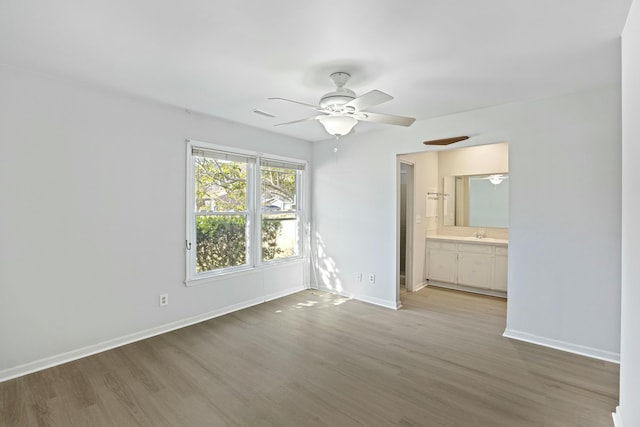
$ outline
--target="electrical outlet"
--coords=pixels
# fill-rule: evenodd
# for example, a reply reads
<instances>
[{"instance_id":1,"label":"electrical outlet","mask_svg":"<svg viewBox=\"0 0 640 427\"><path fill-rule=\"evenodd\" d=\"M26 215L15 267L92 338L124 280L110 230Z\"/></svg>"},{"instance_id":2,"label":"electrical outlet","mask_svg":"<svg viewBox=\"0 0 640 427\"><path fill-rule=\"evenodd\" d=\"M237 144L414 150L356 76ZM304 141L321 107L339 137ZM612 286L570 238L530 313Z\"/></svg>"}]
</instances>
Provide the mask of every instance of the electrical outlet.
<instances>
[{"instance_id":1,"label":"electrical outlet","mask_svg":"<svg viewBox=\"0 0 640 427\"><path fill-rule=\"evenodd\" d=\"M168 294L161 294L159 297L159 304L160 306L164 306L168 305L169 301L168 300Z\"/></svg>"},{"instance_id":2,"label":"electrical outlet","mask_svg":"<svg viewBox=\"0 0 640 427\"><path fill-rule=\"evenodd\" d=\"M370 273L368 277L368 280L370 284L374 284L375 282L375 274L371 273Z\"/></svg>"},{"instance_id":3,"label":"electrical outlet","mask_svg":"<svg viewBox=\"0 0 640 427\"><path fill-rule=\"evenodd\" d=\"M356 274L356 278L357 282L362 282L363 278L363 274L360 272Z\"/></svg>"}]
</instances>

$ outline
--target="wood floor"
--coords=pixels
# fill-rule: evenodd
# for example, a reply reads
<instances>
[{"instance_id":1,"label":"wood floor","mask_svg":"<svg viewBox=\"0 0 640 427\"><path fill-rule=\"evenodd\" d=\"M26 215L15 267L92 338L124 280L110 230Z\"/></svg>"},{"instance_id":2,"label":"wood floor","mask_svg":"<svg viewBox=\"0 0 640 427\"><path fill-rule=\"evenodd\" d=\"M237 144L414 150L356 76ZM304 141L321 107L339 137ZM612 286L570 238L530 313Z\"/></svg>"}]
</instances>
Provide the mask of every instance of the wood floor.
<instances>
[{"instance_id":1,"label":"wood floor","mask_svg":"<svg viewBox=\"0 0 640 427\"><path fill-rule=\"evenodd\" d=\"M418 292L403 294L404 309L396 311L309 290L229 315L0 384L0 426L434 426L511 426L547 426L570 427L609 426L618 398L618 365L608 363L503 338L506 306L505 300L428 287Z\"/></svg>"}]
</instances>

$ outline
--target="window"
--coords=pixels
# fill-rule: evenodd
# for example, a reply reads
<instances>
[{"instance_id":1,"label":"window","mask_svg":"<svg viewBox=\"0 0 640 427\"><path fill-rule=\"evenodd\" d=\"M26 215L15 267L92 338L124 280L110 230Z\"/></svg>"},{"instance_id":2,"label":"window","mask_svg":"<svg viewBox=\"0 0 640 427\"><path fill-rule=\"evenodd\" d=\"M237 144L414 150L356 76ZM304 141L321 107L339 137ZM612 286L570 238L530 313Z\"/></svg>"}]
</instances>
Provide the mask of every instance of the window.
<instances>
[{"instance_id":1,"label":"window","mask_svg":"<svg viewBox=\"0 0 640 427\"><path fill-rule=\"evenodd\" d=\"M277 158L265 157L255 154L227 151L206 144L198 145L188 142L188 171L187 266L187 281L250 268L301 256L301 212L300 207L301 185L305 164Z\"/></svg>"},{"instance_id":2,"label":"window","mask_svg":"<svg viewBox=\"0 0 640 427\"><path fill-rule=\"evenodd\" d=\"M252 159L226 153L208 151L200 149L192 149L194 179L195 219L195 272L200 273L232 267L247 266L250 261L249 244L248 240L250 221L247 188L253 165Z\"/></svg>"},{"instance_id":3,"label":"window","mask_svg":"<svg viewBox=\"0 0 640 427\"><path fill-rule=\"evenodd\" d=\"M287 163L268 159L261 159L260 165L261 181L261 204L262 260L266 261L299 255L300 214L298 208L299 177L304 165Z\"/></svg>"}]
</instances>

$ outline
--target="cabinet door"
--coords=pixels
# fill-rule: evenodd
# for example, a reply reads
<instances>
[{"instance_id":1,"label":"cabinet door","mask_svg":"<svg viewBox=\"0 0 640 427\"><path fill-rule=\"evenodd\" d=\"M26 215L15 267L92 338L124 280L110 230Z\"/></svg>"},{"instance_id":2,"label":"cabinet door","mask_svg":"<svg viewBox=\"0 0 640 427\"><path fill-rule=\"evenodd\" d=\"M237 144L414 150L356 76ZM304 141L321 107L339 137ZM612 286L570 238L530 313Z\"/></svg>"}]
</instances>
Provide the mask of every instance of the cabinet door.
<instances>
[{"instance_id":1,"label":"cabinet door","mask_svg":"<svg viewBox=\"0 0 640 427\"><path fill-rule=\"evenodd\" d=\"M428 279L431 280L455 283L456 277L457 253L453 251L430 248L429 252L428 269Z\"/></svg>"},{"instance_id":2,"label":"cabinet door","mask_svg":"<svg viewBox=\"0 0 640 427\"><path fill-rule=\"evenodd\" d=\"M507 255L499 255L497 250L494 262L494 280L493 289L507 292L507 271L508 259Z\"/></svg>"},{"instance_id":3,"label":"cabinet door","mask_svg":"<svg viewBox=\"0 0 640 427\"><path fill-rule=\"evenodd\" d=\"M491 269L492 265L492 256L489 254L476 253L460 252L458 256L458 283L464 285L490 289L492 284L492 273Z\"/></svg>"}]
</instances>

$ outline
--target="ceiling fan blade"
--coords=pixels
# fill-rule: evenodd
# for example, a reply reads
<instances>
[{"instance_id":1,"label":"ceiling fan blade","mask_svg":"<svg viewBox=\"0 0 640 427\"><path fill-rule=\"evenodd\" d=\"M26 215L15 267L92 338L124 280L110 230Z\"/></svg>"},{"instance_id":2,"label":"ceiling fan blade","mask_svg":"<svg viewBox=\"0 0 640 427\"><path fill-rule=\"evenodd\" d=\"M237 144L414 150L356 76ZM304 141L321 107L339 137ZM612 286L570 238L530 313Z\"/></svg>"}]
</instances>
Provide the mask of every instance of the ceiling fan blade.
<instances>
[{"instance_id":1,"label":"ceiling fan blade","mask_svg":"<svg viewBox=\"0 0 640 427\"><path fill-rule=\"evenodd\" d=\"M385 93L378 90L372 90L352 100L344 105L344 107L353 107L357 111L361 111L373 106L375 106L393 99L393 97Z\"/></svg>"},{"instance_id":2,"label":"ceiling fan blade","mask_svg":"<svg viewBox=\"0 0 640 427\"><path fill-rule=\"evenodd\" d=\"M319 111L319 107L317 106L301 102L279 97L266 98L269 100L278 100L293 103L300 105Z\"/></svg>"},{"instance_id":3,"label":"ceiling fan blade","mask_svg":"<svg viewBox=\"0 0 640 427\"><path fill-rule=\"evenodd\" d=\"M302 122L314 120L317 120L321 118L327 116L324 114L320 115L314 116L307 118L298 120L282 123L280 123L273 126L277 126L288 125Z\"/></svg>"},{"instance_id":4,"label":"ceiling fan blade","mask_svg":"<svg viewBox=\"0 0 640 427\"><path fill-rule=\"evenodd\" d=\"M426 145L442 145L440 146L448 145L461 141L468 139L469 139L469 136L457 136L459 137L455 137L442 139L426 141L422 142Z\"/></svg>"},{"instance_id":5,"label":"ceiling fan blade","mask_svg":"<svg viewBox=\"0 0 640 427\"><path fill-rule=\"evenodd\" d=\"M409 126L417 119L409 117L397 116L375 113L367 112L363 112L359 114L353 116L362 121L382 123L394 125L405 126Z\"/></svg>"}]
</instances>

